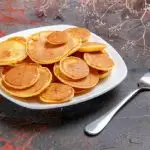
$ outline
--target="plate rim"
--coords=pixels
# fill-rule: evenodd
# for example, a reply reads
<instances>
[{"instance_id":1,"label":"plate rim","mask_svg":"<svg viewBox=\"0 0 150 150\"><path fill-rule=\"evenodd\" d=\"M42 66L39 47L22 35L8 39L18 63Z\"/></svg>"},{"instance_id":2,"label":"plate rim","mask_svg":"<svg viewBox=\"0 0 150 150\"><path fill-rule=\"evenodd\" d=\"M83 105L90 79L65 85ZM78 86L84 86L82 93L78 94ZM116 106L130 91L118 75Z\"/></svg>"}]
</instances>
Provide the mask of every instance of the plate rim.
<instances>
[{"instance_id":1,"label":"plate rim","mask_svg":"<svg viewBox=\"0 0 150 150\"><path fill-rule=\"evenodd\" d=\"M64 107L66 107L82 103L93 99L100 96L109 91L110 91L119 85L126 77L128 73L128 70L126 65L125 62L121 56L115 49L115 48L101 37L97 35L96 34L91 32L91 35L95 36L100 39L104 41L118 56L118 57L122 62L124 69L124 74L119 81L111 86L111 88L108 88L103 91L99 93L97 92L93 97L92 93L91 96L88 97L79 102L76 102L74 101L70 104L71 103L54 104L45 104L37 108L37 106L31 106L30 103L25 103L14 98L10 95L6 94L0 88L0 95L4 98L5 98L10 101L16 104L16 105L30 109L36 110L53 109ZM58 24L60 25L45 26L33 28L16 32L5 36L0 38L0 42L1 42L9 38L18 35L16 34L21 34L23 32L38 32L38 30L40 31L44 31L51 30L46 28L51 28L61 26L64 28L64 25L67 29L69 26L69 28L73 27L77 27L77 26L66 24ZM23 34L22 36L24 36Z\"/></svg>"}]
</instances>

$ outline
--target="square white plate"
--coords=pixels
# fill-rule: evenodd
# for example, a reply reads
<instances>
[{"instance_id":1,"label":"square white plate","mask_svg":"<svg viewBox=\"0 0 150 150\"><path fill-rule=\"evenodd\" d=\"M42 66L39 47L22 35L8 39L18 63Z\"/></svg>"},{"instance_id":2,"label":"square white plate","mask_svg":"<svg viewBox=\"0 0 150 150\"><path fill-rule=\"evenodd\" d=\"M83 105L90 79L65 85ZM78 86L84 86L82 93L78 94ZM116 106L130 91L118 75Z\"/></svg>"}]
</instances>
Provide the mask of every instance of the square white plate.
<instances>
[{"instance_id":1,"label":"square white plate","mask_svg":"<svg viewBox=\"0 0 150 150\"><path fill-rule=\"evenodd\" d=\"M127 68L125 63L121 57L115 49L108 43L100 37L96 35L93 33L91 33L90 41L105 43L107 46L106 50L110 56L113 60L115 64L115 66L111 74L108 78L104 80L99 84L91 91L90 92L80 96L75 96L72 100L72 101L61 104L43 104L36 102L32 102L20 101L19 98L14 97L9 95L2 90L0 88L0 93L2 96L18 105L31 109L50 109L55 108L68 106L76 104L87 101L94 98L99 96L109 91L114 88L118 85L124 80L127 75ZM18 32L4 37L0 38L0 42L1 42L11 37L16 36L23 36L27 37L32 34L38 32L49 30L64 30L68 28L74 27L76 26L68 25L56 25L52 26L48 26L36 28Z\"/></svg>"}]
</instances>

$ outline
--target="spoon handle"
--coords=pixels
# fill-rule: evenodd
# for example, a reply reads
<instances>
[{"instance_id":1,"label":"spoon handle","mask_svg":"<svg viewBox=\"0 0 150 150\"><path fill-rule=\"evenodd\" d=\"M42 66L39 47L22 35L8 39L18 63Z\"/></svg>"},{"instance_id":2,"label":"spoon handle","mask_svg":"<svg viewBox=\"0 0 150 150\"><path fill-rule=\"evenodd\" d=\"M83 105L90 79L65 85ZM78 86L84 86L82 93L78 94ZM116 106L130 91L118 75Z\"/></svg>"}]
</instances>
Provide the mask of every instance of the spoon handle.
<instances>
[{"instance_id":1,"label":"spoon handle","mask_svg":"<svg viewBox=\"0 0 150 150\"><path fill-rule=\"evenodd\" d=\"M101 132L110 121L114 116L120 109L122 107L132 98L139 92L142 90L139 88L137 89L132 92L122 100L114 107L109 111L107 112L103 115L94 121L89 124L85 127L85 132L90 135L96 135Z\"/></svg>"}]
</instances>

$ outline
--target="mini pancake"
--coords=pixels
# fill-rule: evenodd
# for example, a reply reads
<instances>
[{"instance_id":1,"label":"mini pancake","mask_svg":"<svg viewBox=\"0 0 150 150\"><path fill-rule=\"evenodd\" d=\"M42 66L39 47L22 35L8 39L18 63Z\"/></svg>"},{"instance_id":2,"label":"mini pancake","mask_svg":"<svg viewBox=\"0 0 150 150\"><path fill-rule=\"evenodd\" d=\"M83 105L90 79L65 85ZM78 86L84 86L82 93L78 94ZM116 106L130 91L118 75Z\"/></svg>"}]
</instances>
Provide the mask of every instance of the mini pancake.
<instances>
[{"instance_id":1,"label":"mini pancake","mask_svg":"<svg viewBox=\"0 0 150 150\"><path fill-rule=\"evenodd\" d=\"M54 66L54 73L57 78L63 83L71 86L75 88L86 89L94 87L99 81L99 76L98 71L94 69L90 69L89 75L86 77L82 79L78 80L73 80L67 77L61 72L59 67L59 63L56 63Z\"/></svg>"},{"instance_id":2,"label":"mini pancake","mask_svg":"<svg viewBox=\"0 0 150 150\"><path fill-rule=\"evenodd\" d=\"M66 32L60 31L55 31L53 32L49 35L47 36L47 40L50 44L55 45L65 44L68 40L68 34Z\"/></svg>"},{"instance_id":3,"label":"mini pancake","mask_svg":"<svg viewBox=\"0 0 150 150\"><path fill-rule=\"evenodd\" d=\"M82 40L82 42L84 42L88 41L90 35L90 31L88 29L84 28L71 28L64 30L71 35L71 36Z\"/></svg>"},{"instance_id":4,"label":"mini pancake","mask_svg":"<svg viewBox=\"0 0 150 150\"><path fill-rule=\"evenodd\" d=\"M73 52L77 51L78 46L81 44L79 40L71 37L69 35L68 42L62 45L56 46L53 45L48 43L47 40L47 34L45 34L45 33L40 36L37 37L37 40L29 40L28 42L28 46L27 51L28 55L32 60L33 61L40 64L51 64L59 61L64 57L69 55Z\"/></svg>"},{"instance_id":5,"label":"mini pancake","mask_svg":"<svg viewBox=\"0 0 150 150\"><path fill-rule=\"evenodd\" d=\"M106 54L105 54L98 52L95 52L91 53L84 53L84 59L89 66L95 69L103 71L107 71L111 70L114 65L114 63L112 59Z\"/></svg>"},{"instance_id":6,"label":"mini pancake","mask_svg":"<svg viewBox=\"0 0 150 150\"><path fill-rule=\"evenodd\" d=\"M43 31L45 32L41 32L31 35L28 39L29 43L28 41L29 44L31 41L38 41L39 37L43 42L47 42L47 37L54 32L50 31ZM77 52L79 48L80 48L82 44L81 40L76 38L76 40L74 37L74 42L76 42L76 46L69 50L68 53L65 54L64 57L71 55L76 52ZM60 46L61 45L56 45L54 46L54 45L53 44L54 48L56 48L54 47L56 46ZM69 37L68 38L69 40Z\"/></svg>"},{"instance_id":7,"label":"mini pancake","mask_svg":"<svg viewBox=\"0 0 150 150\"><path fill-rule=\"evenodd\" d=\"M86 42L88 43L83 43L79 50L81 52L97 52L95 51L103 52L106 46L107 45L99 43L93 42Z\"/></svg>"},{"instance_id":8,"label":"mini pancake","mask_svg":"<svg viewBox=\"0 0 150 150\"><path fill-rule=\"evenodd\" d=\"M81 39L76 39L78 38L75 39L78 44L67 53L64 57L70 56L71 55L78 51L82 44Z\"/></svg>"},{"instance_id":9,"label":"mini pancake","mask_svg":"<svg viewBox=\"0 0 150 150\"><path fill-rule=\"evenodd\" d=\"M82 43L81 39L75 38L73 38L67 34L68 36L68 40L70 39L74 41L74 45L75 45L73 48L68 51L69 52L65 54L62 58L65 57L69 56L73 54L78 51L82 44ZM42 33L41 32L43 39L44 37L46 42L46 37L49 35L45 32L46 33ZM54 45L57 46L61 46L59 45ZM52 31L51 32L52 34ZM67 42L68 42L69 41L67 41ZM66 44L67 44L67 43L66 42Z\"/></svg>"},{"instance_id":10,"label":"mini pancake","mask_svg":"<svg viewBox=\"0 0 150 150\"><path fill-rule=\"evenodd\" d=\"M40 94L40 100L46 103L63 103L69 101L73 98L74 94L74 90L71 86L63 84L64 83L51 83L47 89Z\"/></svg>"},{"instance_id":11,"label":"mini pancake","mask_svg":"<svg viewBox=\"0 0 150 150\"><path fill-rule=\"evenodd\" d=\"M24 98L31 97L38 95L42 92L50 85L52 78L51 72L50 72L48 68L44 67L39 67L40 76L38 81L32 86L28 88L22 90L16 89L11 88L8 86L2 81L0 83L2 89L9 94L13 96L20 97Z\"/></svg>"},{"instance_id":12,"label":"mini pancake","mask_svg":"<svg viewBox=\"0 0 150 150\"><path fill-rule=\"evenodd\" d=\"M7 39L9 40L13 40L23 43L21 44L26 44L26 40L27 41L24 37L19 36L21 37L17 36L19 37L14 37Z\"/></svg>"},{"instance_id":13,"label":"mini pancake","mask_svg":"<svg viewBox=\"0 0 150 150\"><path fill-rule=\"evenodd\" d=\"M87 93L91 90L92 90L92 88L88 89L82 89L74 88L75 94L75 95L79 95Z\"/></svg>"},{"instance_id":14,"label":"mini pancake","mask_svg":"<svg viewBox=\"0 0 150 150\"><path fill-rule=\"evenodd\" d=\"M40 37L40 39L44 39L45 42L47 39L48 34L49 35L54 31L41 31L43 32L38 32L33 34L28 37L28 41L31 41L29 40L37 41Z\"/></svg>"},{"instance_id":15,"label":"mini pancake","mask_svg":"<svg viewBox=\"0 0 150 150\"><path fill-rule=\"evenodd\" d=\"M40 75L39 72L39 66L37 64L29 63L22 63L24 64L20 64L12 68L4 74L3 79L3 80L5 83L7 85L12 88L17 89L24 89L29 87L35 84L38 80Z\"/></svg>"},{"instance_id":16,"label":"mini pancake","mask_svg":"<svg viewBox=\"0 0 150 150\"><path fill-rule=\"evenodd\" d=\"M111 72L112 71L99 71L99 78L102 79L103 79L109 76Z\"/></svg>"},{"instance_id":17,"label":"mini pancake","mask_svg":"<svg viewBox=\"0 0 150 150\"><path fill-rule=\"evenodd\" d=\"M71 56L72 57L66 57L60 61L60 69L63 74L70 78L74 80L81 79L87 76L88 76L89 72L89 68L87 64L86 65L85 61L80 58Z\"/></svg>"},{"instance_id":18,"label":"mini pancake","mask_svg":"<svg viewBox=\"0 0 150 150\"><path fill-rule=\"evenodd\" d=\"M1 43L0 44L0 65L11 65L15 63L19 62L23 60L27 57L26 48L26 46L20 42L19 42L15 40L8 40L6 41L5 41Z\"/></svg>"}]
</instances>

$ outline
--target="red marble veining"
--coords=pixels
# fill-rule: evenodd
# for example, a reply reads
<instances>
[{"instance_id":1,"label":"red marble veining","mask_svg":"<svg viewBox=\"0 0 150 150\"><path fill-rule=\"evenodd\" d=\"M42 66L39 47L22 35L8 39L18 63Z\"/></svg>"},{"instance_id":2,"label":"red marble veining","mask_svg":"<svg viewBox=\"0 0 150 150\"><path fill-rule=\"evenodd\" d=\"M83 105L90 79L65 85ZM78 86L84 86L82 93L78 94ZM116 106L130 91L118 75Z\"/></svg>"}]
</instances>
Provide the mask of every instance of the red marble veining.
<instances>
[{"instance_id":1,"label":"red marble veining","mask_svg":"<svg viewBox=\"0 0 150 150\"><path fill-rule=\"evenodd\" d=\"M24 128L21 128L21 129L16 132L17 131L11 131L8 133L12 133L13 137L9 138L5 138L5 136L0 135L0 150L25 150L29 149L31 150L35 150L31 145L32 140L39 134L39 132L29 131L24 130ZM12 2L15 0L5 0L5 6L4 4L2 8L0 8L0 22L4 24L24 24L36 24L40 22L38 20L34 20L30 19L27 15L27 10L24 6L24 8L15 8L12 6ZM5 31L4 30L0 28L0 37L5 35ZM39 8L40 6L39 0L37 0L36 3L36 7ZM40 130L44 128L40 126L39 129L40 127L39 131Z\"/></svg>"},{"instance_id":2,"label":"red marble veining","mask_svg":"<svg viewBox=\"0 0 150 150\"><path fill-rule=\"evenodd\" d=\"M42 131L46 129L48 129L44 127L46 126L38 126L38 128L35 124L35 129L39 128L38 129L39 131L37 132L25 130L23 127L18 131L12 131L8 132L14 136L8 139L2 136L0 136L0 150L28 150L26 149L31 150L36 150L31 146L31 142L37 137L41 130Z\"/></svg>"},{"instance_id":3,"label":"red marble veining","mask_svg":"<svg viewBox=\"0 0 150 150\"><path fill-rule=\"evenodd\" d=\"M28 18L27 15L27 10L25 8L19 9L21 8L13 8L12 3L15 0L5 0L5 4L7 5L5 5L1 8L0 9L1 13L0 11L0 22L1 22L5 23L3 24L8 23L6 24L11 23L16 24L14 23L21 24L37 24L40 22L37 20L33 20ZM5 32L3 31L1 31L3 29L0 29L0 37L1 36L3 36ZM7 12L7 14L4 13ZM11 15L8 15L9 14Z\"/></svg>"},{"instance_id":4,"label":"red marble veining","mask_svg":"<svg viewBox=\"0 0 150 150\"><path fill-rule=\"evenodd\" d=\"M5 35L5 32L1 30L0 31L0 37Z\"/></svg>"}]
</instances>

